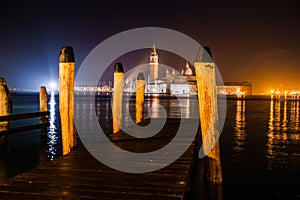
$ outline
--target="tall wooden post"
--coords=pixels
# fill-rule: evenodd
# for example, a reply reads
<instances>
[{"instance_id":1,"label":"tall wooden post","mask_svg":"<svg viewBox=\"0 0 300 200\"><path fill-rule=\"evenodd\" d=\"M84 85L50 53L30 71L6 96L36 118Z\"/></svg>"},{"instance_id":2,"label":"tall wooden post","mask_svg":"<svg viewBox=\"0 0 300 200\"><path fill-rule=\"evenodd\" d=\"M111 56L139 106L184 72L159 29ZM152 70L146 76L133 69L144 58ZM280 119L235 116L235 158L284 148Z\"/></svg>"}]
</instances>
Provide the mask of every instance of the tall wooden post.
<instances>
[{"instance_id":1,"label":"tall wooden post","mask_svg":"<svg viewBox=\"0 0 300 200\"><path fill-rule=\"evenodd\" d=\"M11 104L12 104L8 87L5 78L1 77L0 78L0 116L5 116L10 114L11 110ZM5 136L1 137L0 138L1 148L1 152L4 151L9 152L7 140L8 138L6 134ZM2 121L4 122L0 122L0 131L5 131L9 129L9 122L7 121Z\"/></svg>"},{"instance_id":2,"label":"tall wooden post","mask_svg":"<svg viewBox=\"0 0 300 200\"><path fill-rule=\"evenodd\" d=\"M0 78L0 116L5 116L10 114L11 101L9 91L5 78L1 77ZM8 130L9 124L9 122L7 121L3 122L0 122L0 130Z\"/></svg>"},{"instance_id":3,"label":"tall wooden post","mask_svg":"<svg viewBox=\"0 0 300 200\"><path fill-rule=\"evenodd\" d=\"M122 64L123 63L116 63L114 66L114 83L113 102L112 112L113 120L113 133L117 133L121 129L122 117L122 100L123 94L124 74L124 70Z\"/></svg>"},{"instance_id":4,"label":"tall wooden post","mask_svg":"<svg viewBox=\"0 0 300 200\"><path fill-rule=\"evenodd\" d=\"M199 107L202 138L203 143L202 145L204 153L208 159L205 166L205 170L206 176L211 185L215 189L221 185L222 181L222 174L220 156L220 152L218 140L218 110L216 90L216 83L215 64L212 58L210 50L208 47L201 47L198 53L196 61L194 65L195 66L196 76L198 91L198 97ZM212 194L214 199L222 199L222 192L218 189Z\"/></svg>"},{"instance_id":5,"label":"tall wooden post","mask_svg":"<svg viewBox=\"0 0 300 200\"><path fill-rule=\"evenodd\" d=\"M39 98L40 108L40 112L47 111L48 111L48 96L47 91L45 86L41 86L40 89Z\"/></svg>"},{"instance_id":6,"label":"tall wooden post","mask_svg":"<svg viewBox=\"0 0 300 200\"><path fill-rule=\"evenodd\" d=\"M59 107L61 123L62 140L63 154L64 155L70 152L76 145L76 134L74 120L74 79L75 59L72 46L66 46L61 49L59 59Z\"/></svg>"},{"instance_id":7,"label":"tall wooden post","mask_svg":"<svg viewBox=\"0 0 300 200\"><path fill-rule=\"evenodd\" d=\"M47 111L48 111L48 96L47 91L45 86L41 86L40 88L39 99L40 108L40 112ZM45 115L40 117L40 123L43 124L47 123L48 117ZM41 130L41 134L43 139L46 139L43 137L47 135L47 127L43 127Z\"/></svg>"},{"instance_id":8,"label":"tall wooden post","mask_svg":"<svg viewBox=\"0 0 300 200\"><path fill-rule=\"evenodd\" d=\"M137 124L141 122L143 118L144 104L145 84L145 80L144 75L141 71L138 75L136 83L136 124Z\"/></svg>"}]
</instances>

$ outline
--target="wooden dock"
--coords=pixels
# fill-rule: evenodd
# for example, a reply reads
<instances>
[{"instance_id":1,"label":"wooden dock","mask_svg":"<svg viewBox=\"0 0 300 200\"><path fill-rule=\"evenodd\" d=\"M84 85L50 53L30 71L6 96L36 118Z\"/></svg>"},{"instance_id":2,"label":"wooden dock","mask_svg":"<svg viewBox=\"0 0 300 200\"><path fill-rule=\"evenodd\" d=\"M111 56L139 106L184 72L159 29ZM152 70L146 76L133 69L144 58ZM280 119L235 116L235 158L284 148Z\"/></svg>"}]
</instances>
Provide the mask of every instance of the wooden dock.
<instances>
[{"instance_id":1,"label":"wooden dock","mask_svg":"<svg viewBox=\"0 0 300 200\"><path fill-rule=\"evenodd\" d=\"M25 119L34 118L40 117L38 118L43 119L45 120L40 120L40 123L36 124L29 125L20 127L10 128L7 127L7 129L1 130L0 131L0 137L22 132L24 132L39 129L46 128L51 124L47 121L47 117L51 114L50 113L49 111L45 111L41 112L28 113L18 114L13 114L4 116L0 116L0 122L11 121L21 120Z\"/></svg>"},{"instance_id":2,"label":"wooden dock","mask_svg":"<svg viewBox=\"0 0 300 200\"><path fill-rule=\"evenodd\" d=\"M191 173L194 156L198 156L195 150L196 139L189 148L180 158L168 166L157 171L145 173L126 173L115 170L104 165L97 160L82 146L80 146L72 152L53 161L50 161L44 165L18 175L7 181L0 183L0 199L77 199L96 199L107 200L126 199L135 200L140 199L144 200L151 199L187 199L190 188ZM180 119L168 119L167 124L159 133L152 137L147 139L137 139L129 136L122 132L118 132L118 137L113 139L114 143L124 149L143 152L159 148L170 142L176 133ZM188 121L183 123L189 123Z\"/></svg>"}]
</instances>

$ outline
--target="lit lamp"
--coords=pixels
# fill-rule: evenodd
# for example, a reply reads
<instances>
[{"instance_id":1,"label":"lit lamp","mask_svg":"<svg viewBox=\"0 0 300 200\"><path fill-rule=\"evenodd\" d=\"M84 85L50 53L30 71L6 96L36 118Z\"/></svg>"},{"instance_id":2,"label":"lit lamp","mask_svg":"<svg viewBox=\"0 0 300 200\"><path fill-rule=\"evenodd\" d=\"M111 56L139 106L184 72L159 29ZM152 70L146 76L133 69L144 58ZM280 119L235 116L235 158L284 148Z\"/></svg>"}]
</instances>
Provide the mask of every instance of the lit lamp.
<instances>
[{"instance_id":1,"label":"lit lamp","mask_svg":"<svg viewBox=\"0 0 300 200\"><path fill-rule=\"evenodd\" d=\"M284 94L285 94L285 100L287 97L288 92L286 90Z\"/></svg>"},{"instance_id":2,"label":"lit lamp","mask_svg":"<svg viewBox=\"0 0 300 200\"><path fill-rule=\"evenodd\" d=\"M277 98L280 98L280 93L282 93L278 90L277 89L276 94Z\"/></svg>"},{"instance_id":3,"label":"lit lamp","mask_svg":"<svg viewBox=\"0 0 300 200\"><path fill-rule=\"evenodd\" d=\"M273 98L274 90L272 90L274 89L270 90L271 98Z\"/></svg>"},{"instance_id":4,"label":"lit lamp","mask_svg":"<svg viewBox=\"0 0 300 200\"><path fill-rule=\"evenodd\" d=\"M51 91L55 91L57 86L57 84L56 83L52 81L52 82L49 83L49 86Z\"/></svg>"}]
</instances>

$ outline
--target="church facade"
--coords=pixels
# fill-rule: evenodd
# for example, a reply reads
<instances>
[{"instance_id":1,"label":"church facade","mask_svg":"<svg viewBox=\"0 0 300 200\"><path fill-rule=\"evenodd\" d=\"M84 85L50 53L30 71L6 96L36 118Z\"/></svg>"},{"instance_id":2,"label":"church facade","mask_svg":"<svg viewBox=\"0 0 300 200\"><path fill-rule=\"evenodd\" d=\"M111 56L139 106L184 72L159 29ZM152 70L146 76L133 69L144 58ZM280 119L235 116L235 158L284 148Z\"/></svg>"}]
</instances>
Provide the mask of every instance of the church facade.
<instances>
[{"instance_id":1,"label":"church facade","mask_svg":"<svg viewBox=\"0 0 300 200\"><path fill-rule=\"evenodd\" d=\"M165 94L182 95L197 94L197 86L196 77L193 71L190 67L188 61L180 72L177 71L173 68L167 67L164 73L159 76L159 60L157 51L154 45L149 58L149 68L150 73L146 81L145 92L147 94ZM241 96L252 95L252 84L249 82L226 82L216 86L216 93L220 95L235 95L239 97ZM131 80L131 84L127 84L127 86L125 86L125 90L133 92L135 91L135 84L133 80Z\"/></svg>"},{"instance_id":2,"label":"church facade","mask_svg":"<svg viewBox=\"0 0 300 200\"><path fill-rule=\"evenodd\" d=\"M196 78L192 70L187 62L185 66L181 71L181 73L177 72L176 70L172 69L172 72L168 67L165 72L165 76L161 78L158 77L158 65L159 67L158 58L158 54L154 45L151 53L150 56L149 68L150 66L150 73L146 86L146 93L167 94L190 94L197 93L197 89Z\"/></svg>"}]
</instances>

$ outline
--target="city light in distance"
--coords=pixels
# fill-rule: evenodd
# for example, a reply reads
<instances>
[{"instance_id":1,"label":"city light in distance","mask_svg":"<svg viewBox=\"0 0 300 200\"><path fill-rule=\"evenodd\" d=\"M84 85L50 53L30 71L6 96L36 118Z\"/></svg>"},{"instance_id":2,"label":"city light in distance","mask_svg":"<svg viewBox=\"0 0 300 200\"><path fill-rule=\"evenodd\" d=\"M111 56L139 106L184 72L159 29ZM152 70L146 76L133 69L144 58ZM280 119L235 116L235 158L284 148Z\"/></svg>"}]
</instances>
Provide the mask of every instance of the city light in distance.
<instances>
[{"instance_id":1,"label":"city light in distance","mask_svg":"<svg viewBox=\"0 0 300 200\"><path fill-rule=\"evenodd\" d=\"M51 91L53 91L57 89L57 85L56 82L52 81L49 83L49 87Z\"/></svg>"},{"instance_id":2,"label":"city light in distance","mask_svg":"<svg viewBox=\"0 0 300 200\"><path fill-rule=\"evenodd\" d=\"M272 96L270 97L274 97L279 98L284 97L285 99L289 98L287 99L300 99L300 90L281 90L277 89L277 90L272 89L268 91L270 92L267 94Z\"/></svg>"}]
</instances>

